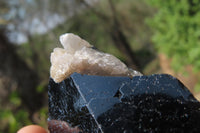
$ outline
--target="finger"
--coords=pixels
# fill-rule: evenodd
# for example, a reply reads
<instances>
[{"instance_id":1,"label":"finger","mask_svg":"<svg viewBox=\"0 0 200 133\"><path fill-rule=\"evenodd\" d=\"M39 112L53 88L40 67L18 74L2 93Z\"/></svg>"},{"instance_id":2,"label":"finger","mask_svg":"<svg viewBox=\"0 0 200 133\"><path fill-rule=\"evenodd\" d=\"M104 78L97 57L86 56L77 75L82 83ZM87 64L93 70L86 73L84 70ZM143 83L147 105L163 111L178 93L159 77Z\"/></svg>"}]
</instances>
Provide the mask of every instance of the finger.
<instances>
[{"instance_id":1,"label":"finger","mask_svg":"<svg viewBox=\"0 0 200 133\"><path fill-rule=\"evenodd\" d=\"M19 129L17 133L48 133L45 129L37 125L28 125L30 126L26 126L22 128L20 130Z\"/></svg>"}]
</instances>

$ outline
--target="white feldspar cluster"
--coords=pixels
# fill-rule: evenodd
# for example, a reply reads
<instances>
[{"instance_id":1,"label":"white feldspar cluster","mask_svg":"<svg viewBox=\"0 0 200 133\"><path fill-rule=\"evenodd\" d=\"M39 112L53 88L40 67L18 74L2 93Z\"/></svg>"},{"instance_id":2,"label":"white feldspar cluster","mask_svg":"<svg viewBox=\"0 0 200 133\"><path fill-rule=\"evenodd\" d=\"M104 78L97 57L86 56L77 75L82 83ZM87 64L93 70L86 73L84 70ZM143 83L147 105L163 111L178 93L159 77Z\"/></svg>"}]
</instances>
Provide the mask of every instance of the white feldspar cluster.
<instances>
[{"instance_id":1,"label":"white feldspar cluster","mask_svg":"<svg viewBox=\"0 0 200 133\"><path fill-rule=\"evenodd\" d=\"M137 71L133 70L129 68L123 63L118 59L112 55L95 50L92 45L91 45L86 41L82 39L78 36L71 33L67 33L60 36L60 41L64 48L55 48L51 54L51 62L50 75L54 80L57 83L62 81L68 77L73 73L75 72L83 74L91 75L112 76L127 76L131 77L140 75L142 74Z\"/></svg>"}]
</instances>

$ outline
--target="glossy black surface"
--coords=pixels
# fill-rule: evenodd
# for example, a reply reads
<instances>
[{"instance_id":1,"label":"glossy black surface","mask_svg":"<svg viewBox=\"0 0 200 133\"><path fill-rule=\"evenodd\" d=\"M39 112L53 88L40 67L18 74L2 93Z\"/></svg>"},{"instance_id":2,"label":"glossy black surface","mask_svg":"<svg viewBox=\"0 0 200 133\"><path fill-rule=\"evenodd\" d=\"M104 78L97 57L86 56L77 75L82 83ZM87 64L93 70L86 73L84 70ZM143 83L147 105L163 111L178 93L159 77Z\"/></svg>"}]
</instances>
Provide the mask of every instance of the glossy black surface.
<instances>
[{"instance_id":1,"label":"glossy black surface","mask_svg":"<svg viewBox=\"0 0 200 133\"><path fill-rule=\"evenodd\" d=\"M72 126L77 126L84 132L137 132L200 132L200 104L182 83L172 76L163 74L159 75L143 76L138 76L131 79L128 77L110 77L96 76L82 75L74 72L69 78L58 84L51 79L49 83L49 120L60 120L68 122Z\"/></svg>"}]
</instances>

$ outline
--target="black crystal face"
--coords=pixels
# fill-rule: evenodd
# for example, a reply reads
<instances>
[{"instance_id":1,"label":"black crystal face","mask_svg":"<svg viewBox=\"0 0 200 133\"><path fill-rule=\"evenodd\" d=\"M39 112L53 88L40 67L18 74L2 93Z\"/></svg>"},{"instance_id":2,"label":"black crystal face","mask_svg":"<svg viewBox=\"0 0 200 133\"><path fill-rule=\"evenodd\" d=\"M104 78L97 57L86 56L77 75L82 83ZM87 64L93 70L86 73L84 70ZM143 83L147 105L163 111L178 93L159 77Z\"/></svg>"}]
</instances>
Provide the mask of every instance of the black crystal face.
<instances>
[{"instance_id":1,"label":"black crystal face","mask_svg":"<svg viewBox=\"0 0 200 133\"><path fill-rule=\"evenodd\" d=\"M75 73L68 78L60 83L55 83L51 78L49 84L49 89L48 93L49 97L49 120L57 120L64 121L70 124L70 126L76 126L83 132L103 132L107 133L114 132L138 133L149 132L175 132L173 133L182 132L200 132L200 104L180 81L173 77L165 74L146 76L136 76L131 79L128 77L113 77L95 76L83 75Z\"/></svg>"}]
</instances>

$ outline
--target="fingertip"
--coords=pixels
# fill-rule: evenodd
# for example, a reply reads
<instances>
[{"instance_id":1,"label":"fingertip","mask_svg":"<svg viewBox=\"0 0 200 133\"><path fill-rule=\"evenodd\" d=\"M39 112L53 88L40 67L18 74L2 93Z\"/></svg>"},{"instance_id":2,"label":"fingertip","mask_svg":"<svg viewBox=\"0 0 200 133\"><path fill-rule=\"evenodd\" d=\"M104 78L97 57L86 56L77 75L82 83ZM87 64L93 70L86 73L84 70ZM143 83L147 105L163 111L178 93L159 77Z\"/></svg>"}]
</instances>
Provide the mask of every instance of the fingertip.
<instances>
[{"instance_id":1,"label":"fingertip","mask_svg":"<svg viewBox=\"0 0 200 133\"><path fill-rule=\"evenodd\" d=\"M29 125L27 126L26 126L17 131L17 133L48 133L45 129L37 125Z\"/></svg>"}]
</instances>

